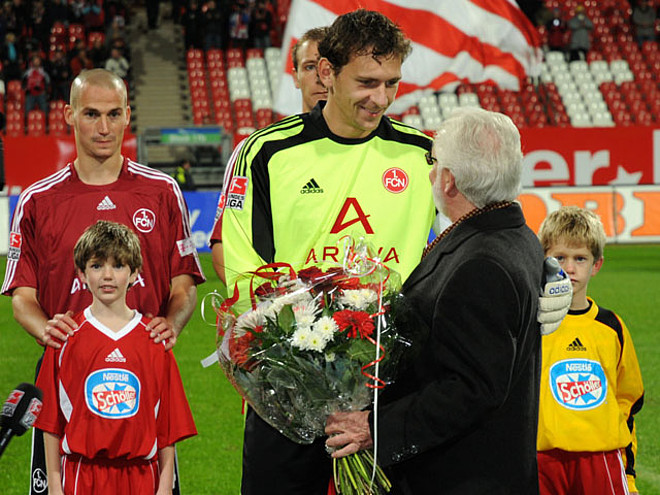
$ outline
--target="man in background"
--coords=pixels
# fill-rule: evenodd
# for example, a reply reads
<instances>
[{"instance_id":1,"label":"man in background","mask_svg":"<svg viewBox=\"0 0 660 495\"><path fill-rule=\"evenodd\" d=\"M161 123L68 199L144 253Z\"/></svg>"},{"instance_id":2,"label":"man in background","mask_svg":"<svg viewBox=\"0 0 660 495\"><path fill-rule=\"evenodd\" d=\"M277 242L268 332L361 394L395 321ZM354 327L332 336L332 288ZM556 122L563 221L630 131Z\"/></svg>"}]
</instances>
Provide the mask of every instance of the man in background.
<instances>
[{"instance_id":1,"label":"man in background","mask_svg":"<svg viewBox=\"0 0 660 495\"><path fill-rule=\"evenodd\" d=\"M307 112L311 111L319 100L327 100L327 89L322 85L318 76L317 67L319 58L318 45L322 40L327 32L328 27L321 27L308 29L292 48L293 75L295 87L300 89L302 97L302 111Z\"/></svg>"}]
</instances>

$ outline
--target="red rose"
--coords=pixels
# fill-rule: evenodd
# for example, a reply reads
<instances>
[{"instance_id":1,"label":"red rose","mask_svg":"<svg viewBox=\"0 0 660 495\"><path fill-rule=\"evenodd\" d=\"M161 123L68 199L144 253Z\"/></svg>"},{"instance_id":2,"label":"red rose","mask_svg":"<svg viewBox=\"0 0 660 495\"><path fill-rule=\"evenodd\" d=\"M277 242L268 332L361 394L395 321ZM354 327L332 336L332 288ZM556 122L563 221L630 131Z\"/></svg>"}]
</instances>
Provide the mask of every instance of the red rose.
<instances>
[{"instance_id":1,"label":"red rose","mask_svg":"<svg viewBox=\"0 0 660 495\"><path fill-rule=\"evenodd\" d=\"M324 278L325 274L322 270L315 266L312 266L301 270L296 273L299 279L306 283L314 283L318 280Z\"/></svg>"},{"instance_id":2,"label":"red rose","mask_svg":"<svg viewBox=\"0 0 660 495\"><path fill-rule=\"evenodd\" d=\"M255 295L261 298L264 298L274 294L276 291L275 287L273 286L272 282L266 282L262 284L255 290Z\"/></svg>"},{"instance_id":3,"label":"red rose","mask_svg":"<svg viewBox=\"0 0 660 495\"><path fill-rule=\"evenodd\" d=\"M343 310L337 312L332 316L338 326L340 331L347 331L348 338L358 338L356 337L364 338L371 335L374 330L374 325L369 314L362 311Z\"/></svg>"},{"instance_id":4,"label":"red rose","mask_svg":"<svg viewBox=\"0 0 660 495\"><path fill-rule=\"evenodd\" d=\"M338 285L341 289L348 290L355 290L361 288L361 286L359 278L355 277L351 277L344 280L340 281Z\"/></svg>"}]
</instances>

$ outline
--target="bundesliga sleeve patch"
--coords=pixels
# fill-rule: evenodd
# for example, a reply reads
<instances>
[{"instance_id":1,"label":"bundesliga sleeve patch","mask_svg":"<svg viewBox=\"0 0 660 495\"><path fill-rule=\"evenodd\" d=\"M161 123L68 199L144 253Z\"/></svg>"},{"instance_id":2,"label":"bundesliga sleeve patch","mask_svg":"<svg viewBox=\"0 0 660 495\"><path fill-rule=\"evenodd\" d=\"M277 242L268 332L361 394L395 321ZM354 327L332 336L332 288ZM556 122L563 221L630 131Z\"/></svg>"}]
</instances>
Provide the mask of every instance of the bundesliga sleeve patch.
<instances>
[{"instance_id":1,"label":"bundesliga sleeve patch","mask_svg":"<svg viewBox=\"0 0 660 495\"><path fill-rule=\"evenodd\" d=\"M231 182L227 192L226 202L225 206L230 209L241 210L243 209L248 183L248 178L241 176L234 176Z\"/></svg>"},{"instance_id":2,"label":"bundesliga sleeve patch","mask_svg":"<svg viewBox=\"0 0 660 495\"><path fill-rule=\"evenodd\" d=\"M193 254L195 251L195 244L191 238L187 238L182 240L177 241L177 246L180 256L184 257Z\"/></svg>"},{"instance_id":3,"label":"bundesliga sleeve patch","mask_svg":"<svg viewBox=\"0 0 660 495\"><path fill-rule=\"evenodd\" d=\"M7 257L10 260L18 260L20 257L22 242L22 235L17 232L11 232L9 240L9 247Z\"/></svg>"}]
</instances>

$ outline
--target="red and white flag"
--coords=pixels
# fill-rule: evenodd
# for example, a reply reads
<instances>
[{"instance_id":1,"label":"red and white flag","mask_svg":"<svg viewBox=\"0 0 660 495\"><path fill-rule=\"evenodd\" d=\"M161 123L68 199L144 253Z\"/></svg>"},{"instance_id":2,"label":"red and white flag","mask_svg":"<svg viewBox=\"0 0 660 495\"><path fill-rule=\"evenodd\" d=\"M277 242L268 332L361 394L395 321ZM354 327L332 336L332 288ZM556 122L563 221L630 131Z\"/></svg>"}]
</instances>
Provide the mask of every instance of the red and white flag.
<instances>
[{"instance_id":1,"label":"red and white flag","mask_svg":"<svg viewBox=\"0 0 660 495\"><path fill-rule=\"evenodd\" d=\"M301 98L293 83L290 50L299 37L310 28L330 25L337 16L361 8L378 11L395 21L412 41L413 50L402 66L402 78L396 100L390 108L391 113L400 113L416 103L428 88L435 90L452 90L462 82L490 82L504 89L519 89L521 78L538 75L540 58L540 38L535 28L513 0L292 0L282 47L284 71L275 98L275 111L287 115L301 111Z\"/></svg>"}]
</instances>

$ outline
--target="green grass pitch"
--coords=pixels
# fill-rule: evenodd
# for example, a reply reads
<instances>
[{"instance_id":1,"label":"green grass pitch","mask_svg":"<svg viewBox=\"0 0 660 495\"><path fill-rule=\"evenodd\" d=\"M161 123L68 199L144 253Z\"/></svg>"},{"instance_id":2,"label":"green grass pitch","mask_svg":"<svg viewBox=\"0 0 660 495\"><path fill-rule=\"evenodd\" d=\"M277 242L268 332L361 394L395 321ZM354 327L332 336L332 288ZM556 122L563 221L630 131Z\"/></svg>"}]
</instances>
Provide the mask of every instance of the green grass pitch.
<instances>
[{"instance_id":1,"label":"green grass pitch","mask_svg":"<svg viewBox=\"0 0 660 495\"><path fill-rule=\"evenodd\" d=\"M203 321L199 308L178 340L175 352L199 434L179 444L178 449L183 494L192 495L214 494L223 495L239 494L242 432L241 400L217 365L207 369L201 368L200 361L215 349L215 329ZM640 245L634 246L614 245L606 247L604 267L591 283L589 293L600 304L619 313L631 331L641 365L646 391L644 406L637 419L639 449L637 462L638 488L643 495L660 495L660 390L660 348L656 332L660 332L660 245ZM14 321L9 298L3 296L0 300L0 400L4 401L8 393L20 382L32 380L36 362L42 350ZM0 461L0 492L9 495L26 493L29 484L30 433L11 441ZM197 289L200 301L208 293L221 287L212 269L210 255L202 255L201 259L208 281ZM3 256L0 260L3 275L6 260Z\"/></svg>"}]
</instances>

